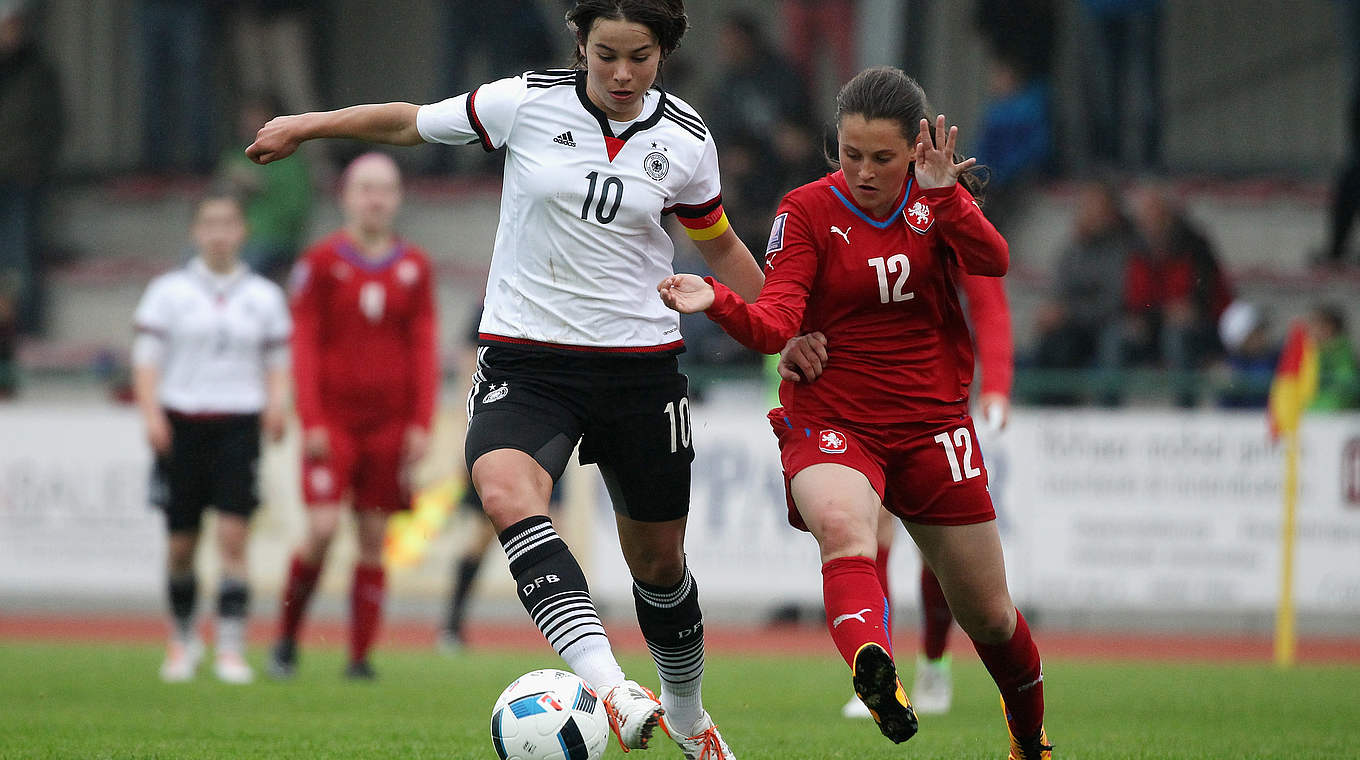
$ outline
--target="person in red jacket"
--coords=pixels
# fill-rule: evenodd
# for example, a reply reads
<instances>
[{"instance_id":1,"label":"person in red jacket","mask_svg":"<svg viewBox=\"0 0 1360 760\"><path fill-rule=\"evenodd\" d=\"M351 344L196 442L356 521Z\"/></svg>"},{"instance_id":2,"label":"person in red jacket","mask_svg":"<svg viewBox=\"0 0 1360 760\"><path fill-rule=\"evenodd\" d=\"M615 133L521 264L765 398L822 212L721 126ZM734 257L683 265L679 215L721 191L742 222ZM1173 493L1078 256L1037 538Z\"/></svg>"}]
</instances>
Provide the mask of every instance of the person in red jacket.
<instances>
[{"instance_id":1,"label":"person in red jacket","mask_svg":"<svg viewBox=\"0 0 1360 760\"><path fill-rule=\"evenodd\" d=\"M918 721L898 677L887 627L887 603L875 568L877 519L881 507L900 517L938 578L952 610L1002 692L1014 760L1052 757L1043 727L1043 678L1038 650L1009 593L995 516L968 406L974 363L971 337L955 290L959 273L1000 278L1009 267L1008 247L960 181L976 161L953 162L958 132L938 116L932 133L924 91L898 68L865 69L842 88L837 100L840 171L787 193L777 212L766 252L766 281L754 304L712 279L683 274L666 277L657 286L664 304L683 313L704 312L745 346L766 353L779 352L794 335L821 332L831 357L817 382L783 382L778 406L768 414L780 446L791 525L811 532L820 546L827 628L852 673L852 684L887 738L900 743L916 734Z\"/></svg>"},{"instance_id":2,"label":"person in red jacket","mask_svg":"<svg viewBox=\"0 0 1360 760\"><path fill-rule=\"evenodd\" d=\"M302 487L308 510L308 533L291 562L282 601L279 636L271 655L270 674L285 679L294 673L303 618L346 504L355 510L359 549L351 594L350 661L345 675L361 680L375 677L367 657L379 626L386 580L380 558L389 514L409 507L408 469L427 452L437 387L436 331L430 265L425 252L394 234L393 223L402 199L401 175L395 162L383 153L367 153L355 159L343 174L341 196L346 225L308 249L292 273L293 346L297 407L303 431Z\"/></svg>"}]
</instances>

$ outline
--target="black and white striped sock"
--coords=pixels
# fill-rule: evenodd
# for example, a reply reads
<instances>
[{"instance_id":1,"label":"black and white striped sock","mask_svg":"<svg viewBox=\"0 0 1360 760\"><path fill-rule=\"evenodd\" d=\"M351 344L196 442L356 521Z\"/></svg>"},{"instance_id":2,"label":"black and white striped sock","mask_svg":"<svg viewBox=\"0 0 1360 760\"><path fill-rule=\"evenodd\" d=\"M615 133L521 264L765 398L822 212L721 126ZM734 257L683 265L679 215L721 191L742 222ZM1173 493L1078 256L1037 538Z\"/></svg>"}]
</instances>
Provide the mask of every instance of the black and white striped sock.
<instances>
[{"instance_id":1,"label":"black and white striped sock","mask_svg":"<svg viewBox=\"0 0 1360 760\"><path fill-rule=\"evenodd\" d=\"M579 565L546 516L534 516L520 521L503 531L499 537L507 556L520 600L543 635L573 671L593 686L603 695L625 680L590 595L586 579Z\"/></svg>"},{"instance_id":2,"label":"black and white striped sock","mask_svg":"<svg viewBox=\"0 0 1360 760\"><path fill-rule=\"evenodd\" d=\"M668 723L685 731L702 717L702 679L705 655L702 613L699 605L697 585L687 566L682 581L670 588L656 586L635 580L633 590L639 624L657 668L661 686L660 700L666 712Z\"/></svg>"}]
</instances>

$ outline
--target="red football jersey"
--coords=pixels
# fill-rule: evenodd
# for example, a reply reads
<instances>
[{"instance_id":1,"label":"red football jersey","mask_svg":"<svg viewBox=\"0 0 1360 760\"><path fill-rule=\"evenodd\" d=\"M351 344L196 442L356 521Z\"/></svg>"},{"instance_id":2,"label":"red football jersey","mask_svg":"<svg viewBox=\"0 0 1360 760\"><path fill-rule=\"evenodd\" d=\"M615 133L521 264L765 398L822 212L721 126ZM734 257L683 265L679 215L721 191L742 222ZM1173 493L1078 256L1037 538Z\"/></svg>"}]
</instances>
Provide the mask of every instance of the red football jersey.
<instances>
[{"instance_id":1,"label":"red football jersey","mask_svg":"<svg viewBox=\"0 0 1360 760\"><path fill-rule=\"evenodd\" d=\"M305 429L327 424L364 427L399 420L428 429L432 423L438 377L433 299L430 266L426 255L417 247L398 239L390 253L380 260L365 259L342 229L313 245L296 265L291 286L293 317L293 362L298 412Z\"/></svg>"},{"instance_id":2,"label":"red football jersey","mask_svg":"<svg viewBox=\"0 0 1360 760\"><path fill-rule=\"evenodd\" d=\"M765 353L777 353L793 335L819 330L826 335L830 359L823 375L812 383L782 383L780 401L791 412L825 418L858 421L915 421L965 413L973 369L971 338L956 292L957 279L966 274L1000 277L1008 267L1008 246L961 185L922 192L911 176L888 218L876 220L856 204L841 171L787 193L777 213L766 253L766 281L756 304L746 304L732 291L715 282L717 298L707 314L744 345Z\"/></svg>"}]
</instances>

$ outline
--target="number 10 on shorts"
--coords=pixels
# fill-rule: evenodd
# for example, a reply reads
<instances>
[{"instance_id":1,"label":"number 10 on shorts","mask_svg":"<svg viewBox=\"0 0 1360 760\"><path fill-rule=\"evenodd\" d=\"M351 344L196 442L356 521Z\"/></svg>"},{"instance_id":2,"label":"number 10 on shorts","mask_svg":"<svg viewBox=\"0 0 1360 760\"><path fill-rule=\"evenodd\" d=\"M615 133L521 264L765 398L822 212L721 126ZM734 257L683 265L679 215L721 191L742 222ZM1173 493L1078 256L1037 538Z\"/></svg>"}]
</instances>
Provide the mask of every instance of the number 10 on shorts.
<instances>
[{"instance_id":1,"label":"number 10 on shorts","mask_svg":"<svg viewBox=\"0 0 1360 760\"><path fill-rule=\"evenodd\" d=\"M961 427L953 431L952 438L950 432L943 432L935 436L933 440L941 444L946 454L954 482L960 482L966 478L971 479L981 474L981 470L973 465L974 448L969 429L965 427ZM963 450L961 469L958 448Z\"/></svg>"},{"instance_id":2,"label":"number 10 on shorts","mask_svg":"<svg viewBox=\"0 0 1360 760\"><path fill-rule=\"evenodd\" d=\"M689 449L691 435L688 397L682 397L678 404L673 401L666 404L664 411L668 418L670 429L670 453L676 453L681 449Z\"/></svg>"}]
</instances>

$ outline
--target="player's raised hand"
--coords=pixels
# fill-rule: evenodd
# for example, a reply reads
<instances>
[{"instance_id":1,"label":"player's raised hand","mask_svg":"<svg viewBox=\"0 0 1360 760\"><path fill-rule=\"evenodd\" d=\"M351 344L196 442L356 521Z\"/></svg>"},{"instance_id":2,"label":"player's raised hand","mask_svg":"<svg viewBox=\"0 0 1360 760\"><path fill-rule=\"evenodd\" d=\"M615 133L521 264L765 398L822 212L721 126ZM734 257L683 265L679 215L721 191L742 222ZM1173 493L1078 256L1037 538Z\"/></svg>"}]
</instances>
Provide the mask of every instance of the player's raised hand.
<instances>
[{"instance_id":1,"label":"player's raised hand","mask_svg":"<svg viewBox=\"0 0 1360 760\"><path fill-rule=\"evenodd\" d=\"M297 150L302 141L298 136L297 128L299 120L305 119L306 115L277 116L266 123L257 133L256 139L245 151L248 158L259 164L265 164L288 157Z\"/></svg>"},{"instance_id":2,"label":"player's raised hand","mask_svg":"<svg viewBox=\"0 0 1360 760\"><path fill-rule=\"evenodd\" d=\"M934 137L932 141L929 122L925 119L921 120L915 148L915 176L918 187L925 190L953 186L957 181L958 176L976 163L976 158L969 158L955 165L954 160L958 130L957 126L950 126L946 132L944 115L940 114L936 117Z\"/></svg>"},{"instance_id":3,"label":"player's raised hand","mask_svg":"<svg viewBox=\"0 0 1360 760\"><path fill-rule=\"evenodd\" d=\"M812 382L818 378L830 360L826 348L827 341L825 335L820 332L813 332L791 338L781 352L776 370L782 379L791 382Z\"/></svg>"},{"instance_id":4,"label":"player's raised hand","mask_svg":"<svg viewBox=\"0 0 1360 760\"><path fill-rule=\"evenodd\" d=\"M657 287L664 305L678 312L689 314L704 311L713 304L715 297L714 289L702 278L692 274L676 274L665 278Z\"/></svg>"}]
</instances>

